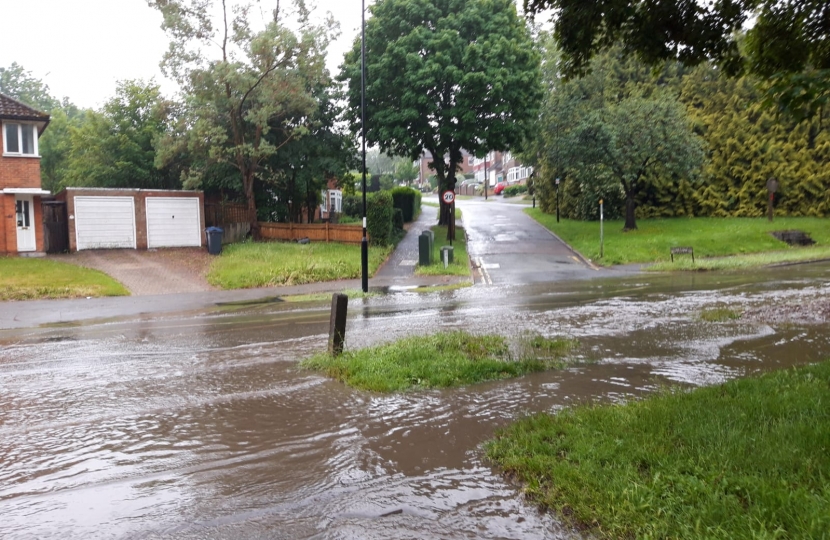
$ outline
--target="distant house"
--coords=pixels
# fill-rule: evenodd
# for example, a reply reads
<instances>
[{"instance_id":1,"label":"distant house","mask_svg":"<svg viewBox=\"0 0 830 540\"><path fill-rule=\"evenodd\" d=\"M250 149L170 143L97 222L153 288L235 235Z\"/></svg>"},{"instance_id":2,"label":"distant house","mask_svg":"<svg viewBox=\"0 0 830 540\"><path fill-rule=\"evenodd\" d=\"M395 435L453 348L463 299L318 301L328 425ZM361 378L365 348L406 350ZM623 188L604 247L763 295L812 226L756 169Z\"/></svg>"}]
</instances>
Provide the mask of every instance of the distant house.
<instances>
[{"instance_id":1,"label":"distant house","mask_svg":"<svg viewBox=\"0 0 830 540\"><path fill-rule=\"evenodd\" d=\"M417 181L418 185L426 184L429 177L435 174L434 170L429 168L429 163L433 161L432 153L424 151L418 160L413 163L418 169L418 177ZM459 169L456 175L468 174L472 172L473 168L474 157L465 150L462 149L462 160L459 164ZM448 162L448 156L445 156L445 162Z\"/></svg>"},{"instance_id":2,"label":"distant house","mask_svg":"<svg viewBox=\"0 0 830 540\"><path fill-rule=\"evenodd\" d=\"M483 158L475 158L473 164L473 168L476 180L483 183L485 178L489 179L488 186L492 187L501 181L510 184L525 182L533 172L533 168L522 164L509 151L504 153L495 151L491 151Z\"/></svg>"},{"instance_id":3,"label":"distant house","mask_svg":"<svg viewBox=\"0 0 830 540\"><path fill-rule=\"evenodd\" d=\"M0 255L15 254L28 255L44 253L44 240L41 209L41 198L51 192L41 189L40 158L37 141L49 122L49 116L0 93L0 144L2 151L0 155Z\"/></svg>"}]
</instances>

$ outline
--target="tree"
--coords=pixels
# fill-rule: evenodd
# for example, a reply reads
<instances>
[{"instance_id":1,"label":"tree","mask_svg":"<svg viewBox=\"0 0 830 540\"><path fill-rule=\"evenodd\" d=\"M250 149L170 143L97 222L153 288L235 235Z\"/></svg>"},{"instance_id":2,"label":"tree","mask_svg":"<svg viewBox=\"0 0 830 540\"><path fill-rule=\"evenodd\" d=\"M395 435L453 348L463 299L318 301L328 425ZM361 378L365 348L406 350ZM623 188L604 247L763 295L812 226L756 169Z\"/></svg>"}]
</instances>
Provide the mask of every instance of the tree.
<instances>
[{"instance_id":1,"label":"tree","mask_svg":"<svg viewBox=\"0 0 830 540\"><path fill-rule=\"evenodd\" d=\"M259 236L254 182L273 175L262 169L282 145L308 132L307 119L314 111L317 104L310 90L328 79L323 57L329 40L336 37L336 24L329 18L320 25L312 24L309 12L301 0L297 1L298 30L293 31L280 19L279 2L271 19L260 32L253 29L249 17L250 5L238 5L232 11L225 0L219 4L220 24L215 28L211 15L214 11L214 2L210 0L149 0L150 5L161 11L164 18L163 27L173 39L162 63L163 71L177 80L185 97L185 101L178 129L162 140L158 163L165 164L183 154L189 154L190 162L185 172L185 187L199 186L213 165L230 164L239 172L242 190L247 202L253 236ZM270 136L276 130L282 143L275 144Z\"/></svg>"},{"instance_id":2,"label":"tree","mask_svg":"<svg viewBox=\"0 0 830 540\"><path fill-rule=\"evenodd\" d=\"M535 116L541 96L539 59L526 24L517 15L515 5L509 0L380 0L370 8L372 16L366 24L366 144L379 146L381 152L417 160L426 150L432 157L429 167L434 170L442 190L455 189L457 169L462 159L462 148L479 156L490 150L505 150L520 145L530 120ZM341 80L348 81L348 117L355 134L361 131L361 43L359 37L345 59ZM442 202L441 223L452 224L450 208Z\"/></svg>"},{"instance_id":3,"label":"tree","mask_svg":"<svg viewBox=\"0 0 830 540\"><path fill-rule=\"evenodd\" d=\"M588 174L586 181L590 182L591 176L599 178L610 177L619 182L626 199L625 221L624 230L637 229L634 210L637 196L648 186L662 180L676 181L696 176L704 162L703 142L691 131L683 106L671 96L664 94L650 98L631 97L590 114L575 131L575 139L581 150L579 156L571 159L575 165L574 173L578 178Z\"/></svg>"},{"instance_id":4,"label":"tree","mask_svg":"<svg viewBox=\"0 0 830 540\"><path fill-rule=\"evenodd\" d=\"M634 209L645 196L652 201L677 192L677 187L697 178L704 156L702 141L693 131L683 106L674 96L681 86L683 70L679 64L667 64L658 73L632 58L627 58L619 48L611 48L592 59L591 68L585 76L566 80L559 71L560 51L552 39L544 39L545 61L542 66L548 90L535 129L536 136L525 152L537 168L538 176L535 182L543 210L552 211L556 201L556 189L561 189L563 208L567 215L581 219L597 219L599 199L604 199L610 216L618 215L625 201L626 230L636 228ZM562 181L558 187L554 184L557 177Z\"/></svg>"},{"instance_id":5,"label":"tree","mask_svg":"<svg viewBox=\"0 0 830 540\"><path fill-rule=\"evenodd\" d=\"M667 60L677 60L688 65L695 65L714 60L727 75L753 74L768 82L768 99L799 119L810 117L827 104L830 94L830 48L827 43L830 22L826 0L727 0L712 2L662 0L525 0L525 10L532 15L547 9L555 10L554 33L563 53L562 69L570 76L584 73L593 55L618 43L647 64L658 65ZM751 16L755 23L747 31L741 31Z\"/></svg>"},{"instance_id":6,"label":"tree","mask_svg":"<svg viewBox=\"0 0 830 540\"><path fill-rule=\"evenodd\" d=\"M54 109L60 106L60 101L53 97L50 93L48 85L33 76L31 72L26 70L15 61L7 68L0 67L0 92L38 110L49 113Z\"/></svg>"},{"instance_id":7,"label":"tree","mask_svg":"<svg viewBox=\"0 0 830 540\"><path fill-rule=\"evenodd\" d=\"M82 186L154 189L180 189L180 181L172 165L157 169L155 165L155 141L168 130L171 119L171 103L163 97L158 84L139 81L122 81L117 84L116 95L105 103L101 111L86 111L83 122L69 129L69 155L62 183L66 186Z\"/></svg>"}]
</instances>

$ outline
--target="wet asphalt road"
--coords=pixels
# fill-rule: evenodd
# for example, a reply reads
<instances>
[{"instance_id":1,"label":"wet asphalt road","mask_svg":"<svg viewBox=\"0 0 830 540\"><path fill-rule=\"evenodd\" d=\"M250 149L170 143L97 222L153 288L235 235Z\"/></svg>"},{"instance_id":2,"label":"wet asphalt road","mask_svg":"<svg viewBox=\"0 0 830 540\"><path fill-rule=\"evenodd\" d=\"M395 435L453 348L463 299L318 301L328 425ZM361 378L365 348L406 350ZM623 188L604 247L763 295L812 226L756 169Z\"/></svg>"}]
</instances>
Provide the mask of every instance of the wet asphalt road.
<instances>
[{"instance_id":1,"label":"wet asphalt road","mask_svg":"<svg viewBox=\"0 0 830 540\"><path fill-rule=\"evenodd\" d=\"M827 324L773 326L751 321L701 322L700 309L725 305L740 311L757 306L800 305L805 299L830 301L830 264L761 271L748 275L688 274L517 286L497 285L425 294L404 292L351 301L346 346L356 348L401 337L454 328L495 331L514 337L525 332L576 337L585 363L574 368L456 389L386 396L357 391L297 368L297 360L325 348L328 311L327 303L223 305L189 312L134 316L78 324L1 330L0 340L0 538L199 538L395 538L490 538L497 539L570 538L576 536L549 515L538 512L484 460L481 445L500 427L530 412L555 410L583 401L622 401L647 393L665 383L703 385L766 370L830 357L830 329Z\"/></svg>"},{"instance_id":2,"label":"wet asphalt road","mask_svg":"<svg viewBox=\"0 0 830 540\"><path fill-rule=\"evenodd\" d=\"M501 196L491 196L487 202L481 197L459 200L456 204L462 210L463 222L468 238L468 250L475 270L476 284L509 284L514 285L602 278L636 272L636 268L601 269L587 261L558 238L522 211L529 205L505 201Z\"/></svg>"}]
</instances>

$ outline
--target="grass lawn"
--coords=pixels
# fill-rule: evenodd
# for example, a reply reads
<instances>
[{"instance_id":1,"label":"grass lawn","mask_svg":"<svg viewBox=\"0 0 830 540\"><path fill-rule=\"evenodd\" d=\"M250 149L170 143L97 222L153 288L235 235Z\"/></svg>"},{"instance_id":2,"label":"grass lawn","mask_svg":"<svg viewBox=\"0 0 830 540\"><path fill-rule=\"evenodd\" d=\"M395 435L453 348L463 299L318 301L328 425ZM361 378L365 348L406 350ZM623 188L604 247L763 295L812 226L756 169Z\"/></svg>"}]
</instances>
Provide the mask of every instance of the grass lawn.
<instances>
[{"instance_id":1,"label":"grass lawn","mask_svg":"<svg viewBox=\"0 0 830 540\"><path fill-rule=\"evenodd\" d=\"M441 246L450 245L446 239L447 233L447 226L436 226L430 227L435 236L435 243L433 249L433 264L429 266L417 266L415 272L418 275L424 275L443 276L447 275L456 276L470 276L469 257L466 248L466 236L463 228L456 226L456 240L452 242L454 260L445 269L440 250Z\"/></svg>"},{"instance_id":2,"label":"grass lawn","mask_svg":"<svg viewBox=\"0 0 830 540\"><path fill-rule=\"evenodd\" d=\"M555 215L545 214L538 209L525 209L528 214L553 232L594 263L605 265L633 263L665 262L653 268L658 270L677 269L704 269L749 267L798 260L813 260L830 257L830 218L776 218L772 224L764 218L674 218L637 220L638 230L622 233L623 221L606 221L604 225L604 257L599 259L599 222L586 222L563 219L557 225ZM791 247L771 236L769 231L797 229L808 233L817 244L811 247ZM670 247L692 246L697 264L692 265L689 255L675 256L675 263L670 262ZM735 260L708 261L699 260L705 257L721 257L741 254Z\"/></svg>"},{"instance_id":3,"label":"grass lawn","mask_svg":"<svg viewBox=\"0 0 830 540\"><path fill-rule=\"evenodd\" d=\"M508 474L522 482L531 500L600 538L828 538L830 531L830 360L817 365L781 371L688 392L675 390L624 405L581 406L552 415L539 414L520 421L499 433L486 447L487 455Z\"/></svg>"},{"instance_id":4,"label":"grass lawn","mask_svg":"<svg viewBox=\"0 0 830 540\"><path fill-rule=\"evenodd\" d=\"M221 255L212 263L207 278L212 285L225 289L285 286L343 279L359 278L361 274L360 246L335 243L320 243L301 244L282 242L245 242L225 246ZM369 274L373 274L391 252L392 247L369 246Z\"/></svg>"},{"instance_id":5,"label":"grass lawn","mask_svg":"<svg viewBox=\"0 0 830 540\"><path fill-rule=\"evenodd\" d=\"M558 338L552 339L536 336L523 338L518 358L513 358L507 339L497 335L474 335L461 331L451 331L428 336L413 336L392 343L354 351L345 351L336 358L325 352L300 362L302 367L318 371L358 389L389 393L415 389L442 388L466 385L488 380L502 379L519 376L527 373L563 367L569 363L565 356L577 345L574 340Z\"/></svg>"},{"instance_id":6,"label":"grass lawn","mask_svg":"<svg viewBox=\"0 0 830 540\"><path fill-rule=\"evenodd\" d=\"M0 301L15 300L95 297L106 296L120 296L129 295L129 291L121 284L100 271L84 268L66 263L36 258L0 257Z\"/></svg>"}]
</instances>

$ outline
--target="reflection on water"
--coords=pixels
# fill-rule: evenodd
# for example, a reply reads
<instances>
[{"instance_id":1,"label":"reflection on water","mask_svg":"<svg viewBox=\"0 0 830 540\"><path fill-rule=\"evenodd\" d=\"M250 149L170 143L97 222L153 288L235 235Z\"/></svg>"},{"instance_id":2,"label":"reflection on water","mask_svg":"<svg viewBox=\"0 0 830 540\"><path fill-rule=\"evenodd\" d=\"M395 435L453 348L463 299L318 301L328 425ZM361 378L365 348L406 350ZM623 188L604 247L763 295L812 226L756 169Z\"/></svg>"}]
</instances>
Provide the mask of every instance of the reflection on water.
<instances>
[{"instance_id":1,"label":"reflection on water","mask_svg":"<svg viewBox=\"0 0 830 540\"><path fill-rule=\"evenodd\" d=\"M522 501L518 491L483 462L480 446L498 427L533 411L551 411L589 400L625 401L670 382L691 385L713 384L749 373L830 357L828 325L769 325L757 321L703 322L698 315L703 308L727 305L738 311L764 306L786 306L830 297L830 268L816 265L747 276L689 275L519 287L461 289L425 295L409 292L352 302L347 337L351 348L444 328L496 331L511 336L529 331L578 337L586 364L571 369L457 389L386 396L355 391L297 368L296 361L324 347L328 320L327 302L306 305L271 303L194 315L0 333L0 538L228 538L567 538L573 534Z\"/></svg>"}]
</instances>

